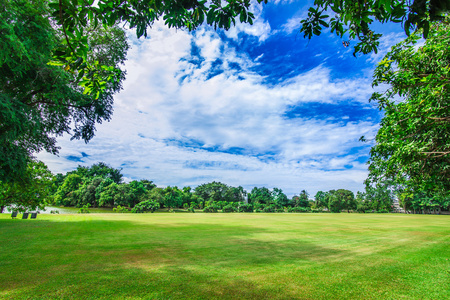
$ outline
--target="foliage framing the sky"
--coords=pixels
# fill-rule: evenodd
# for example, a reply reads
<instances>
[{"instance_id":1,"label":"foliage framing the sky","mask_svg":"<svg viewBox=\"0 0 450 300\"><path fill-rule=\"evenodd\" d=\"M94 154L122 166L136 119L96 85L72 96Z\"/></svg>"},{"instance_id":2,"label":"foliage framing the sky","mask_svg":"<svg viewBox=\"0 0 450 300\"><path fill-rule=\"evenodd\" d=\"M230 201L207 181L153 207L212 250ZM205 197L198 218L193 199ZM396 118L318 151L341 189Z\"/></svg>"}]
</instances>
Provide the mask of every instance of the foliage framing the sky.
<instances>
[{"instance_id":1,"label":"foliage framing the sky","mask_svg":"<svg viewBox=\"0 0 450 300\"><path fill-rule=\"evenodd\" d=\"M390 89L383 93L375 93L371 98L379 103L379 107L385 111L385 115L381 122L381 127L376 137L376 144L371 151L370 167L371 177L375 180L382 178L394 178L404 183L410 184L417 189L448 191L450 187L450 168L449 164L450 146L450 101L450 27L448 23L436 23L431 28L425 44L417 49L415 47L419 36L413 35L403 42L396 45L380 63L375 72L373 85L388 84ZM398 95L404 100L396 103Z\"/></svg>"}]
</instances>

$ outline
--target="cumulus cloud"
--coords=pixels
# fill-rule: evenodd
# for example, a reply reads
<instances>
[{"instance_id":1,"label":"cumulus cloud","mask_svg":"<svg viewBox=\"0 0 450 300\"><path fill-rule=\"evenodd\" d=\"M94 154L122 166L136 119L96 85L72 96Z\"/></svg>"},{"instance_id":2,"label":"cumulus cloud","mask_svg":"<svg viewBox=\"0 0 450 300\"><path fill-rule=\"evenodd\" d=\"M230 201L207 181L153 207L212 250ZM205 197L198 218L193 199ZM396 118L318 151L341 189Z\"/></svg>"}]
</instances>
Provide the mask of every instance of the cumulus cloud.
<instances>
[{"instance_id":1,"label":"cumulus cloud","mask_svg":"<svg viewBox=\"0 0 450 300\"><path fill-rule=\"evenodd\" d=\"M347 188L355 191L362 188L362 183L367 173L364 159L368 153L368 148L357 141L361 135L374 135L378 126L369 120L325 119L298 116L286 117L287 108L300 104L317 103L356 103L360 106L370 93L370 81L366 78L333 78L331 68L321 65L275 84L267 84L266 76L253 71L258 63L246 53L229 44L215 32L203 28L192 34L182 31L174 32L157 23L147 39L134 41L126 66L128 74L123 91L115 97L114 115L112 121L98 126L97 136L88 144L65 137L59 140L62 147L60 158L44 153L38 154L54 172L66 172L80 164L89 165L102 160L117 168L122 168L127 179L147 178L161 185L195 186L213 180L218 180L231 185L241 185L248 189L257 186L279 187L291 195L305 188L312 193L320 189ZM68 156L81 159L67 159Z\"/></svg>"}]
</instances>

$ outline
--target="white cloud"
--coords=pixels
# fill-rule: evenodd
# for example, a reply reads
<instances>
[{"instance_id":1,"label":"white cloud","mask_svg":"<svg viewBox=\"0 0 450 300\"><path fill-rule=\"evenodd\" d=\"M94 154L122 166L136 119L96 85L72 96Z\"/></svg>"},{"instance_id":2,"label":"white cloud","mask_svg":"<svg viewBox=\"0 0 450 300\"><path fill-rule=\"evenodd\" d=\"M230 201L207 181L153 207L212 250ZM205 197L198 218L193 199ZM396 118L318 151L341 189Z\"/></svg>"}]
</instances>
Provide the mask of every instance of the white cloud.
<instances>
[{"instance_id":1,"label":"white cloud","mask_svg":"<svg viewBox=\"0 0 450 300\"><path fill-rule=\"evenodd\" d=\"M62 150L59 158L45 153L38 154L54 172L67 172L80 163L67 161L66 156L80 157L81 152L88 153L88 157L82 158L83 164L90 165L102 160L116 167L122 167L126 178L147 178L161 185L193 186L214 180L218 180L231 185L241 185L248 189L254 186L279 187L291 195L305 189L313 193L320 189L347 188L355 191L362 188L362 183L367 173L365 165L358 162L358 158L367 155L367 149L355 154L349 154L350 149L363 146L358 140L361 135L374 135L377 126L369 121L351 122L332 122L308 118L287 119L284 114L288 106L311 102L334 103L353 101L365 101L370 93L370 83L368 79L333 79L328 68L320 66L273 86L264 84L266 78L249 70L256 64L252 59L221 41L216 33L203 29L192 35L186 32L170 30L156 24L149 38L134 43L126 67L128 75L124 85L124 91L115 97L113 121L98 126L97 136L88 144L78 141L69 141L68 137L59 139ZM191 49L192 42L199 48L202 61L193 64ZM213 63L219 59L223 62L221 73L210 78ZM233 154L230 148L242 149L243 154ZM242 68L238 71L229 67L234 62ZM207 151L208 146L218 151Z\"/></svg>"},{"instance_id":2,"label":"white cloud","mask_svg":"<svg viewBox=\"0 0 450 300\"><path fill-rule=\"evenodd\" d=\"M289 19L288 20L285 24L282 25L282 30L288 34L290 34L295 31L299 31L300 27L300 21L305 18L303 17L293 17Z\"/></svg>"},{"instance_id":3,"label":"white cloud","mask_svg":"<svg viewBox=\"0 0 450 300\"><path fill-rule=\"evenodd\" d=\"M237 19L236 24L237 25L232 27L227 31L225 33L227 37L235 40L239 40L239 34L242 33L258 38L259 42L265 41L271 34L271 27L268 21L264 19L262 15L263 13L263 5L254 0L252 0L251 4L250 11L254 14L255 18L253 21L253 25L246 23L240 23Z\"/></svg>"}]
</instances>

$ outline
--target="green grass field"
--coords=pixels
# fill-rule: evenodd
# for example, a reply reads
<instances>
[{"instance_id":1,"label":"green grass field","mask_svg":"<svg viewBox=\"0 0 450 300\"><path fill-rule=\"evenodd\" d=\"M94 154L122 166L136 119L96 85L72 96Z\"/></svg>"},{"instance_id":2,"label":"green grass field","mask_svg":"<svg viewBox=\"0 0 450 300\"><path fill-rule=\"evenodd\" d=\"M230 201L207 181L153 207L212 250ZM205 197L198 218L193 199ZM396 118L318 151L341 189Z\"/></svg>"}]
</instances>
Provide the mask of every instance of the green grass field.
<instances>
[{"instance_id":1,"label":"green grass field","mask_svg":"<svg viewBox=\"0 0 450 300\"><path fill-rule=\"evenodd\" d=\"M158 213L146 214L39 215L37 220L10 219L10 214L0 214L0 299L252 299L450 299L450 216L383 214L201 214L179 214Z\"/></svg>"}]
</instances>

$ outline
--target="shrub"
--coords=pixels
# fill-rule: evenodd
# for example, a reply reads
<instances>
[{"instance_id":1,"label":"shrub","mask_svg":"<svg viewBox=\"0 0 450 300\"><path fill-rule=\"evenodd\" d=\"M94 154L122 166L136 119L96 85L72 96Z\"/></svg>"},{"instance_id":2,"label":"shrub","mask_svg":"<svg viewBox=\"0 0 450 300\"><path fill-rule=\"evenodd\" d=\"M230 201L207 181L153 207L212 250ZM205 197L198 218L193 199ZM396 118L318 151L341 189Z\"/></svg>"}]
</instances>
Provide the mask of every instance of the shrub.
<instances>
[{"instance_id":1,"label":"shrub","mask_svg":"<svg viewBox=\"0 0 450 300\"><path fill-rule=\"evenodd\" d=\"M272 213L276 211L276 207L275 206L271 204L272 205L268 205L264 207L263 207L262 211L266 213Z\"/></svg>"},{"instance_id":2,"label":"shrub","mask_svg":"<svg viewBox=\"0 0 450 300\"><path fill-rule=\"evenodd\" d=\"M309 207L290 207L289 209L288 207L288 212L295 213L303 213L311 211Z\"/></svg>"},{"instance_id":3,"label":"shrub","mask_svg":"<svg viewBox=\"0 0 450 300\"><path fill-rule=\"evenodd\" d=\"M90 209L89 211L90 204L89 203L83 206L79 209L78 213L90 213Z\"/></svg>"},{"instance_id":4,"label":"shrub","mask_svg":"<svg viewBox=\"0 0 450 300\"><path fill-rule=\"evenodd\" d=\"M124 213L129 211L127 207L121 206L119 205L115 208L113 208L113 211L119 213Z\"/></svg>"},{"instance_id":5,"label":"shrub","mask_svg":"<svg viewBox=\"0 0 450 300\"><path fill-rule=\"evenodd\" d=\"M389 213L389 211L385 209L382 209L375 212L379 213Z\"/></svg>"},{"instance_id":6,"label":"shrub","mask_svg":"<svg viewBox=\"0 0 450 300\"><path fill-rule=\"evenodd\" d=\"M209 204L209 205L205 207L204 206L203 212L210 213L217 213L219 211L220 207L220 206L213 202L207 204Z\"/></svg>"},{"instance_id":7,"label":"shrub","mask_svg":"<svg viewBox=\"0 0 450 300\"><path fill-rule=\"evenodd\" d=\"M229 204L230 205L227 205L222 208L222 212L227 213L237 212L237 210L233 205Z\"/></svg>"},{"instance_id":8,"label":"shrub","mask_svg":"<svg viewBox=\"0 0 450 300\"><path fill-rule=\"evenodd\" d=\"M254 211L257 212L262 212L264 208L264 205L260 203L255 203L254 206Z\"/></svg>"},{"instance_id":9,"label":"shrub","mask_svg":"<svg viewBox=\"0 0 450 300\"><path fill-rule=\"evenodd\" d=\"M152 213L156 211L156 210L160 208L160 204L158 202L149 200L147 200L139 203L132 209L132 213L142 213L151 211L150 212Z\"/></svg>"},{"instance_id":10,"label":"shrub","mask_svg":"<svg viewBox=\"0 0 450 300\"><path fill-rule=\"evenodd\" d=\"M253 205L249 203L243 203L239 206L238 211L239 212L253 212Z\"/></svg>"}]
</instances>

